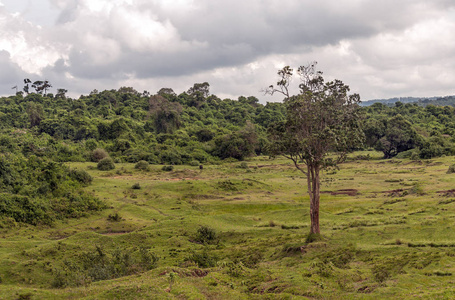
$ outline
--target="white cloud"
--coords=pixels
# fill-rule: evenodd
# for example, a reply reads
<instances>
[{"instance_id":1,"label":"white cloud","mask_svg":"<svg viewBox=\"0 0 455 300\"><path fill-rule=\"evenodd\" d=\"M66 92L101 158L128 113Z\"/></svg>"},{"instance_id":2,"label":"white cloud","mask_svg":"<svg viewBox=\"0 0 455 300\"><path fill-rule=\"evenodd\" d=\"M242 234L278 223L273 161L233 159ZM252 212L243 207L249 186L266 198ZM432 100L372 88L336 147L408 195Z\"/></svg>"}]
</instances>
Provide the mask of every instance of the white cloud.
<instances>
[{"instance_id":1,"label":"white cloud","mask_svg":"<svg viewBox=\"0 0 455 300\"><path fill-rule=\"evenodd\" d=\"M211 84L213 93L229 96L252 95L263 98L258 90L276 81L276 70L285 65L297 66L316 60L328 79L338 78L350 85L353 91L360 92L363 98L415 95L426 96L455 93L451 83L455 77L455 41L452 37L455 29L454 3L448 0L422 1L410 0L396 1L350 0L330 1L290 0L285 2L276 0L234 0L227 2L205 0L42 0L24 10L13 10L13 0L1 0L6 6L0 6L0 49L10 54L1 61L13 63L8 67L19 66L26 73L37 73L56 81L53 86L65 87L76 95L96 89L113 88L128 84L138 89L157 90L165 85L179 91L187 90L193 83L207 81ZM40 21L38 14L47 15L51 3L53 8L50 20L56 20L55 25ZM1 90L2 95L10 90Z\"/></svg>"}]
</instances>

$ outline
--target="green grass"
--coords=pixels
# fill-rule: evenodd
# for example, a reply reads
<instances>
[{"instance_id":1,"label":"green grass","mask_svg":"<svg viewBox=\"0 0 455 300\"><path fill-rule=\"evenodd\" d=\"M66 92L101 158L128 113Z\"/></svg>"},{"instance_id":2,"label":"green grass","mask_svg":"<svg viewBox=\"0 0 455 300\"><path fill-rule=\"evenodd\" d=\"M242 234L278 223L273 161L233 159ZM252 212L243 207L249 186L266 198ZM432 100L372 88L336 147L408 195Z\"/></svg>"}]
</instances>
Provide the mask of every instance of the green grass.
<instances>
[{"instance_id":1,"label":"green grass","mask_svg":"<svg viewBox=\"0 0 455 300\"><path fill-rule=\"evenodd\" d=\"M455 219L455 197L438 192L454 189L455 176L445 173L455 158L447 157L418 162L405 159L382 160L377 152L361 152L351 156L370 154L371 160L349 160L336 171L322 174L321 214L322 241L304 244L309 228L309 201L306 192L306 179L286 159L270 160L260 157L248 161L249 168L239 168L239 163L205 166L201 172L198 167L176 166L172 172L161 171L161 166L151 166L148 171L136 170L133 164L116 164L115 170L105 172L97 170L94 163L71 163L72 167L87 170L94 178L93 184L87 188L107 203L108 209L84 218L67 220L50 227L24 225L0 229L0 299L179 299L411 299L419 297L427 299L449 299L455 297L455 234L453 230ZM81 269L82 260L96 252L100 246L106 254L106 267L124 268L125 273L111 271L112 279L96 281ZM196 235L202 225L215 229L216 239L207 244L198 243ZM141 267L141 248L160 259L150 271ZM67 281L57 289L55 283L60 277ZM121 260L115 260L115 253L121 253ZM141 189L131 188L138 183ZM350 194L345 189L357 190Z\"/></svg>"}]
</instances>

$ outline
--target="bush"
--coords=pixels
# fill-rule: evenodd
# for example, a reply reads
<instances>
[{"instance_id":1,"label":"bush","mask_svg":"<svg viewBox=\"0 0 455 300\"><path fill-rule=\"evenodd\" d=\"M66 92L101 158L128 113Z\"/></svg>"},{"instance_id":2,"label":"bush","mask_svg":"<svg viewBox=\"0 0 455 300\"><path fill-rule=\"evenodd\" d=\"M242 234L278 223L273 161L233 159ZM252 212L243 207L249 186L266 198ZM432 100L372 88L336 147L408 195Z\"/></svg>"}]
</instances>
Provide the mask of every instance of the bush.
<instances>
[{"instance_id":1,"label":"bush","mask_svg":"<svg viewBox=\"0 0 455 300\"><path fill-rule=\"evenodd\" d=\"M173 171L174 167L171 165L167 166L163 166L162 169L164 171L169 171L167 172Z\"/></svg>"},{"instance_id":2,"label":"bush","mask_svg":"<svg viewBox=\"0 0 455 300\"><path fill-rule=\"evenodd\" d=\"M70 177L84 185L89 185L92 181L93 180L92 176L88 174L85 170L73 169L69 172Z\"/></svg>"},{"instance_id":3,"label":"bush","mask_svg":"<svg viewBox=\"0 0 455 300\"><path fill-rule=\"evenodd\" d=\"M88 139L85 143L85 147L87 150L91 150L92 151L96 149L98 145L99 144L95 141L97 140L92 139Z\"/></svg>"},{"instance_id":4,"label":"bush","mask_svg":"<svg viewBox=\"0 0 455 300\"><path fill-rule=\"evenodd\" d=\"M107 220L113 222L119 222L123 219L122 218L116 211L116 213L112 215L110 213L108 216Z\"/></svg>"},{"instance_id":5,"label":"bush","mask_svg":"<svg viewBox=\"0 0 455 300\"><path fill-rule=\"evenodd\" d=\"M206 250L208 249L204 249L203 251L198 253L194 252L191 256L186 259L186 261L190 261L196 263L199 267L204 268L208 268L216 266L217 260L218 262L218 257L215 255L213 255Z\"/></svg>"},{"instance_id":6,"label":"bush","mask_svg":"<svg viewBox=\"0 0 455 300\"><path fill-rule=\"evenodd\" d=\"M106 171L110 170L115 169L115 165L113 160L111 158L107 157L99 161L97 165L97 169L102 171Z\"/></svg>"},{"instance_id":7,"label":"bush","mask_svg":"<svg viewBox=\"0 0 455 300\"><path fill-rule=\"evenodd\" d=\"M56 288L63 288L67 286L78 286L86 284L88 282L112 279L150 270L156 267L159 258L147 249L142 247L137 250L126 249L122 248L116 248L111 251L107 251L100 246L96 246L96 248L85 252L80 253L77 257L71 260L67 260L62 270L55 270L52 286Z\"/></svg>"},{"instance_id":8,"label":"bush","mask_svg":"<svg viewBox=\"0 0 455 300\"><path fill-rule=\"evenodd\" d=\"M447 174L451 174L455 173L455 164L454 164L450 166L447 172Z\"/></svg>"},{"instance_id":9,"label":"bush","mask_svg":"<svg viewBox=\"0 0 455 300\"><path fill-rule=\"evenodd\" d=\"M196 160L193 160L189 162L189 165L192 166L199 166L200 164L200 162Z\"/></svg>"},{"instance_id":10,"label":"bush","mask_svg":"<svg viewBox=\"0 0 455 300\"><path fill-rule=\"evenodd\" d=\"M178 149L173 148L173 149L162 151L159 156L161 163L166 163L171 164L178 165L182 164L182 157Z\"/></svg>"},{"instance_id":11,"label":"bush","mask_svg":"<svg viewBox=\"0 0 455 300\"><path fill-rule=\"evenodd\" d=\"M241 162L239 166L238 164L238 168L245 169L249 169L249 167L247 163L245 162Z\"/></svg>"},{"instance_id":12,"label":"bush","mask_svg":"<svg viewBox=\"0 0 455 300\"><path fill-rule=\"evenodd\" d=\"M132 185L132 189L141 189L141 187L139 183L136 183Z\"/></svg>"},{"instance_id":13,"label":"bush","mask_svg":"<svg viewBox=\"0 0 455 300\"><path fill-rule=\"evenodd\" d=\"M92 161L97 162L98 162L105 158L109 157L109 155L105 150L101 148L96 148L98 149L93 150L91 154L91 157Z\"/></svg>"},{"instance_id":14,"label":"bush","mask_svg":"<svg viewBox=\"0 0 455 300\"><path fill-rule=\"evenodd\" d=\"M145 170L144 171L149 169L149 164L148 162L144 160L141 160L135 164L135 169L141 170Z\"/></svg>"},{"instance_id":15,"label":"bush","mask_svg":"<svg viewBox=\"0 0 455 300\"><path fill-rule=\"evenodd\" d=\"M195 241L205 244L207 244L214 243L216 240L216 232L213 228L206 226L201 226L197 231L195 238Z\"/></svg>"}]
</instances>

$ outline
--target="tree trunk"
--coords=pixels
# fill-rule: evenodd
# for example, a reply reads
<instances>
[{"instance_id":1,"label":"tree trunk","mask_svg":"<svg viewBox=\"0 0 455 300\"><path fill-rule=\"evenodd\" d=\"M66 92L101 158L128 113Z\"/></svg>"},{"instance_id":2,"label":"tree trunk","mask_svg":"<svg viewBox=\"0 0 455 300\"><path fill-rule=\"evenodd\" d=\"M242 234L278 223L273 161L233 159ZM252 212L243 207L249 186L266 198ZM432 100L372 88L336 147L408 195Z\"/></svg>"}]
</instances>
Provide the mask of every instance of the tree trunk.
<instances>
[{"instance_id":1,"label":"tree trunk","mask_svg":"<svg viewBox=\"0 0 455 300\"><path fill-rule=\"evenodd\" d=\"M310 234L320 234L319 219L320 184L319 179L319 166L308 166L308 184L309 190L308 190L310 198L310 217L311 223Z\"/></svg>"}]
</instances>

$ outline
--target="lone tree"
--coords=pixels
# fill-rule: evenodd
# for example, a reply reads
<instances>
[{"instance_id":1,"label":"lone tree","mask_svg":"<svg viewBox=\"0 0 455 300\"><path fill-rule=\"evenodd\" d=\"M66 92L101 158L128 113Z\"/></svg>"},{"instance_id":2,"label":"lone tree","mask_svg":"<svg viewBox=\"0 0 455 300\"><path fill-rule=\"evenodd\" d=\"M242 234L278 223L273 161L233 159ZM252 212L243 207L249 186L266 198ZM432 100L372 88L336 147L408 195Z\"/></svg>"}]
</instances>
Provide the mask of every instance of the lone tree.
<instances>
[{"instance_id":1,"label":"lone tree","mask_svg":"<svg viewBox=\"0 0 455 300\"><path fill-rule=\"evenodd\" d=\"M270 149L272 153L291 159L297 169L306 175L310 204L310 211L311 225L310 234L320 234L319 217L320 189L320 171L326 168L335 167L346 158L348 152L363 143L364 136L360 126L361 120L359 106L360 98L358 94L348 94L350 88L339 80L325 82L320 71L316 71L315 67L316 63L312 63L307 66L302 66L297 69L297 73L300 78L299 94L290 96L289 88L293 75L293 69L287 66L277 72L280 78L276 86L271 85L265 92L269 94L280 93L284 95L287 112L286 120L272 125L268 131L271 144Z\"/></svg>"}]
</instances>

